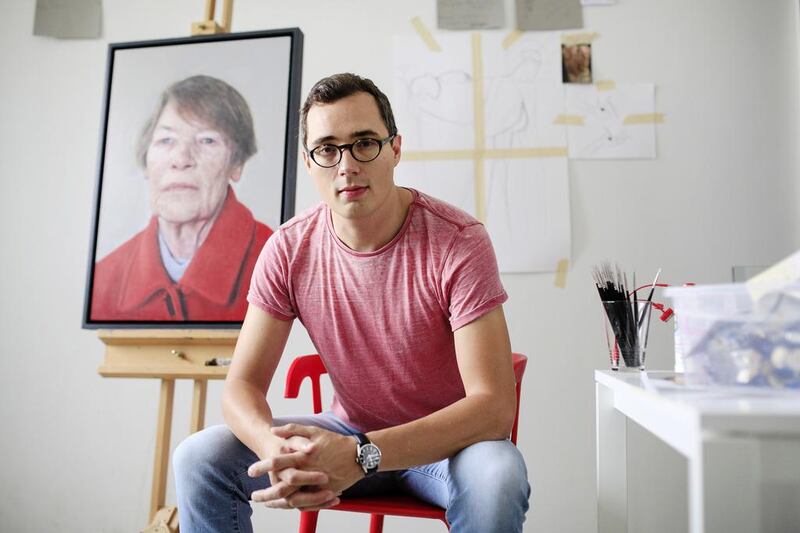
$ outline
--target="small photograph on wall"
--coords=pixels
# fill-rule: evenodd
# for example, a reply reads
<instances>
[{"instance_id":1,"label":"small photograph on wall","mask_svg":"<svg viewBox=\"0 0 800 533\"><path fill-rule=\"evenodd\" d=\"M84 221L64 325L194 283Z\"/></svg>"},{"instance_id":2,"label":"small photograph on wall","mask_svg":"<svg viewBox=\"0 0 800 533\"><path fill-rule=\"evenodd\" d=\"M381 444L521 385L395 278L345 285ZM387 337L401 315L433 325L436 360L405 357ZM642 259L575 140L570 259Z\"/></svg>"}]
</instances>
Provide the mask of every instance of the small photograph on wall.
<instances>
[{"instance_id":1,"label":"small photograph on wall","mask_svg":"<svg viewBox=\"0 0 800 533\"><path fill-rule=\"evenodd\" d=\"M298 121L303 36L298 28L109 45L103 119L100 138L93 231L88 264L83 326L87 328L148 327L185 328L238 327L245 317L247 291L256 259L270 235L294 214Z\"/></svg>"},{"instance_id":2,"label":"small photograph on wall","mask_svg":"<svg viewBox=\"0 0 800 533\"><path fill-rule=\"evenodd\" d=\"M592 54L591 43L579 43L577 44L562 44L562 81L565 83L592 84Z\"/></svg>"}]
</instances>

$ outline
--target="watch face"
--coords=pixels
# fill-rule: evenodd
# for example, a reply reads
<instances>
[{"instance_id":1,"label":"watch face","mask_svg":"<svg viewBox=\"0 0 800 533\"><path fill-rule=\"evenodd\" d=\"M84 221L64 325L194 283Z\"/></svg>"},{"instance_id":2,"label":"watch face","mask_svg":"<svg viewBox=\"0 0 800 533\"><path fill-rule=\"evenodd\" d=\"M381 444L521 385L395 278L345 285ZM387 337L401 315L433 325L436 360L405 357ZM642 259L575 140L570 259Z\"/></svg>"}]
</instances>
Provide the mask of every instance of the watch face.
<instances>
[{"instance_id":1,"label":"watch face","mask_svg":"<svg viewBox=\"0 0 800 533\"><path fill-rule=\"evenodd\" d=\"M365 469L370 470L377 468L380 463L381 453L377 446L370 443L365 445L361 446L359 456L359 462Z\"/></svg>"}]
</instances>

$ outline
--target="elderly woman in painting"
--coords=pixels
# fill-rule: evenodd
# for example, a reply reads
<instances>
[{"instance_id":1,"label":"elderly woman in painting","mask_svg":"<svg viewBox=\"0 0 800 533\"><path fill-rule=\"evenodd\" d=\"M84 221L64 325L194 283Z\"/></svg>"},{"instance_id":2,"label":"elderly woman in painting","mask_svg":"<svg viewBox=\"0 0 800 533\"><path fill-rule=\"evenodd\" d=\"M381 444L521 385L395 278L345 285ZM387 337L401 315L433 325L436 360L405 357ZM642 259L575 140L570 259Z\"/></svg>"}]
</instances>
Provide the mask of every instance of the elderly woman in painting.
<instances>
[{"instance_id":1,"label":"elderly woman in painting","mask_svg":"<svg viewBox=\"0 0 800 533\"><path fill-rule=\"evenodd\" d=\"M224 81L208 76L192 76L168 87L140 135L136 156L146 176L152 218L143 230L95 264L90 319L100 321L239 321L244 318L249 281L257 256L273 230L255 220L250 210L238 201L230 184L240 180L244 163L256 152L252 115L242 95Z\"/></svg>"}]
</instances>

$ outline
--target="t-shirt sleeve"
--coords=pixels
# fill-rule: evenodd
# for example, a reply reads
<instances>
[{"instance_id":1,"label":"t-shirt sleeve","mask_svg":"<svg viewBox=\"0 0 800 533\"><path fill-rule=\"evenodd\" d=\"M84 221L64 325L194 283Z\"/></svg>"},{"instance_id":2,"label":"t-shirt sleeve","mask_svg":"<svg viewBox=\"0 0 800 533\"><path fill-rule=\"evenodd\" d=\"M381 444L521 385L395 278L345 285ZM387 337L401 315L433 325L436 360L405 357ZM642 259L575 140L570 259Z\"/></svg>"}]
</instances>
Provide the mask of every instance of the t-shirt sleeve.
<instances>
[{"instance_id":1,"label":"t-shirt sleeve","mask_svg":"<svg viewBox=\"0 0 800 533\"><path fill-rule=\"evenodd\" d=\"M296 315L289 289L289 263L282 232L278 231L267 240L261 252L254 268L247 297L248 302L275 317L282 320L292 320Z\"/></svg>"},{"instance_id":2,"label":"t-shirt sleeve","mask_svg":"<svg viewBox=\"0 0 800 533\"><path fill-rule=\"evenodd\" d=\"M461 230L455 239L445 261L442 276L443 293L447 301L451 330L454 331L482 316L505 302L508 298L500 279L495 253L488 234L482 224L474 224Z\"/></svg>"}]
</instances>

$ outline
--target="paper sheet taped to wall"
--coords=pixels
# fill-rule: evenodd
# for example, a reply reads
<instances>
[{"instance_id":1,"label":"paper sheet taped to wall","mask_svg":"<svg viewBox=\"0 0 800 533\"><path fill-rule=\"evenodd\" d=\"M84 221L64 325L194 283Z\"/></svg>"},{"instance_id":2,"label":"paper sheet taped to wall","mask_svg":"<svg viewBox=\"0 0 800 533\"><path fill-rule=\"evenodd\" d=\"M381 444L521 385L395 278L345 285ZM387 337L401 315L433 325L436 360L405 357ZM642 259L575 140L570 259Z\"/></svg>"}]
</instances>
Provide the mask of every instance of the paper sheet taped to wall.
<instances>
[{"instance_id":1,"label":"paper sheet taped to wall","mask_svg":"<svg viewBox=\"0 0 800 533\"><path fill-rule=\"evenodd\" d=\"M603 159L656 158L656 136L655 123L659 121L659 115L655 113L655 86L649 82L636 84L618 84L612 89L606 90L590 85L565 85L566 111L569 116L582 116L584 120L582 125L572 124L567 126L569 153L569 157L575 159Z\"/></svg>"},{"instance_id":2,"label":"paper sheet taped to wall","mask_svg":"<svg viewBox=\"0 0 800 533\"><path fill-rule=\"evenodd\" d=\"M458 30L497 29L504 27L505 21L504 0L437 0L437 19L439 29Z\"/></svg>"},{"instance_id":3,"label":"paper sheet taped to wall","mask_svg":"<svg viewBox=\"0 0 800 533\"><path fill-rule=\"evenodd\" d=\"M529 31L540 31L570 29L583 28L582 8L580 0L516 0L517 22L517 27L522 30Z\"/></svg>"},{"instance_id":4,"label":"paper sheet taped to wall","mask_svg":"<svg viewBox=\"0 0 800 533\"><path fill-rule=\"evenodd\" d=\"M62 38L99 38L101 34L101 23L102 7L101 0L37 0L34 21L34 35Z\"/></svg>"},{"instance_id":5,"label":"paper sheet taped to wall","mask_svg":"<svg viewBox=\"0 0 800 533\"><path fill-rule=\"evenodd\" d=\"M570 253L570 220L565 127L555 121L564 111L560 59L560 32L522 34L509 46L507 32L483 32L474 35L437 33L433 36L442 51L433 54L416 35L397 37L395 41L395 75L394 110L399 130L403 136L404 158L396 173L398 183L416 188L460 207L483 220L493 240L502 272L550 272Z\"/></svg>"}]
</instances>

